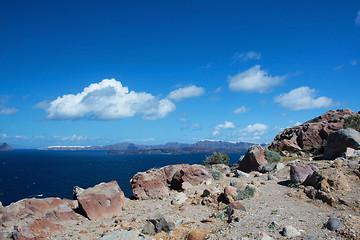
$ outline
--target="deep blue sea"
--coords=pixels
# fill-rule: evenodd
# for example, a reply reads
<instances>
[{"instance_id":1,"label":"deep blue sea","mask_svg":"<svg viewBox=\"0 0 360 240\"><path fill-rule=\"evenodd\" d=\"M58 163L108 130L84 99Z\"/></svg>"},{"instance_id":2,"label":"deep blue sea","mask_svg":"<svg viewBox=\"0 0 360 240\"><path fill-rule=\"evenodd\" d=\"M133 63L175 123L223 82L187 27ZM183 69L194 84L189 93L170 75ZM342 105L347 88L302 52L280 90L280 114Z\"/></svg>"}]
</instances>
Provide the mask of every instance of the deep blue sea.
<instances>
[{"instance_id":1,"label":"deep blue sea","mask_svg":"<svg viewBox=\"0 0 360 240\"><path fill-rule=\"evenodd\" d=\"M72 190L75 185L84 188L91 187L102 182L107 182L115 179L127 197L133 196L129 182L132 177L138 172L167 165L183 163L196 164L202 164L204 159L211 154L171 155L133 155L109 154L104 151L51 151L29 150L16 150L8 152L0 152L0 200L4 206L24 198L35 197L56 197L72 199ZM241 154L228 154L231 163L237 162Z\"/></svg>"}]
</instances>

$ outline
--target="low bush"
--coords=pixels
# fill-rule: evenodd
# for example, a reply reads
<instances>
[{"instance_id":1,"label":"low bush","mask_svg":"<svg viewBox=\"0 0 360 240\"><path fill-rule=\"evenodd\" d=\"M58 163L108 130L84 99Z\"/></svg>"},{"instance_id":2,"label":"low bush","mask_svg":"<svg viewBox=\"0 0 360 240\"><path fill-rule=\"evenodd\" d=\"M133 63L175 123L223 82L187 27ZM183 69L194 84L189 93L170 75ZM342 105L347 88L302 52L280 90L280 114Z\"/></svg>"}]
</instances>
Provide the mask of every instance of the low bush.
<instances>
[{"instance_id":1,"label":"low bush","mask_svg":"<svg viewBox=\"0 0 360 240\"><path fill-rule=\"evenodd\" d=\"M266 160L270 163L277 162L281 160L281 156L279 152L271 150L265 150L265 156Z\"/></svg>"},{"instance_id":2,"label":"low bush","mask_svg":"<svg viewBox=\"0 0 360 240\"><path fill-rule=\"evenodd\" d=\"M228 165L230 160L227 154L225 153L215 152L215 153L205 159L207 160L204 161L204 165L207 166L215 164L223 164Z\"/></svg>"},{"instance_id":3,"label":"low bush","mask_svg":"<svg viewBox=\"0 0 360 240\"><path fill-rule=\"evenodd\" d=\"M354 116L351 116L345 119L344 126L344 128L352 128L356 130L356 131L360 131L360 116L358 115Z\"/></svg>"}]
</instances>

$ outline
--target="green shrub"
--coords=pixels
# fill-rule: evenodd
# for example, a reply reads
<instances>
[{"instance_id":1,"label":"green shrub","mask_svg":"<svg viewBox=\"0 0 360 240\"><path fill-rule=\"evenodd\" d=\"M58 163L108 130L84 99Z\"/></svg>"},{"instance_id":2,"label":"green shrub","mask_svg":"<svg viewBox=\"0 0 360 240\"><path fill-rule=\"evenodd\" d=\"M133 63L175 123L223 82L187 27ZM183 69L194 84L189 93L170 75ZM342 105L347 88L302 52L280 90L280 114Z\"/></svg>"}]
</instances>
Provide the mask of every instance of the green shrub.
<instances>
[{"instance_id":1,"label":"green shrub","mask_svg":"<svg viewBox=\"0 0 360 240\"><path fill-rule=\"evenodd\" d=\"M222 178L223 177L221 172L219 171L210 169L210 173L211 173L213 178L216 180L218 180Z\"/></svg>"},{"instance_id":2,"label":"green shrub","mask_svg":"<svg viewBox=\"0 0 360 240\"><path fill-rule=\"evenodd\" d=\"M281 160L281 156L280 153L272 150L265 150L265 156L266 160L270 163L277 162Z\"/></svg>"},{"instance_id":3,"label":"green shrub","mask_svg":"<svg viewBox=\"0 0 360 240\"><path fill-rule=\"evenodd\" d=\"M344 128L352 128L356 130L356 131L360 131L360 116L358 115L354 116L351 116L345 119L344 126Z\"/></svg>"},{"instance_id":4,"label":"green shrub","mask_svg":"<svg viewBox=\"0 0 360 240\"><path fill-rule=\"evenodd\" d=\"M206 166L216 164L223 164L228 165L230 160L227 154L225 153L215 152L215 153L205 159L204 164Z\"/></svg>"},{"instance_id":5,"label":"green shrub","mask_svg":"<svg viewBox=\"0 0 360 240\"><path fill-rule=\"evenodd\" d=\"M252 187L248 186L243 190L239 189L237 189L237 196L233 199L237 201L247 199L245 198L250 198L254 196L256 189Z\"/></svg>"}]
</instances>

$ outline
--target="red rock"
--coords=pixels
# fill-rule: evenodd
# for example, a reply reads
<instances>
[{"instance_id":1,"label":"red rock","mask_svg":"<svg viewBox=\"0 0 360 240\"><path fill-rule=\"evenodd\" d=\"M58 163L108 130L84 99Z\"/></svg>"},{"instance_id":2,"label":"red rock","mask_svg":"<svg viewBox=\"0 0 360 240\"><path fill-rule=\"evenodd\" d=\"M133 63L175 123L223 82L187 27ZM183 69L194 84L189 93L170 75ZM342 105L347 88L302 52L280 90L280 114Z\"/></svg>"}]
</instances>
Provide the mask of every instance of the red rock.
<instances>
[{"instance_id":1,"label":"red rock","mask_svg":"<svg viewBox=\"0 0 360 240\"><path fill-rule=\"evenodd\" d=\"M238 202L231 202L228 206L233 208L236 209L241 210L246 212L246 209L242 203Z\"/></svg>"},{"instance_id":2,"label":"red rock","mask_svg":"<svg viewBox=\"0 0 360 240\"><path fill-rule=\"evenodd\" d=\"M139 172L130 180L130 184L135 198L143 200L148 199L152 199L161 198L169 196L169 190L167 186L165 173L163 169L152 169L145 172Z\"/></svg>"},{"instance_id":3,"label":"red rock","mask_svg":"<svg viewBox=\"0 0 360 240\"><path fill-rule=\"evenodd\" d=\"M286 150L292 152L305 151L310 152L314 152L318 149L325 146L329 135L332 132L344 128L344 122L347 117L356 115L360 115L356 113L347 108L346 109L336 110L332 110L327 112L322 115L311 120L298 126L291 127L284 130L275 137L273 141L268 148L282 151Z\"/></svg>"},{"instance_id":4,"label":"red rock","mask_svg":"<svg viewBox=\"0 0 360 240\"><path fill-rule=\"evenodd\" d=\"M212 175L209 170L205 167L201 165L191 165L190 167L184 170L184 174L182 178L183 182L188 182L192 185L195 186L200 184L203 182L214 179L213 178Z\"/></svg>"},{"instance_id":5,"label":"red rock","mask_svg":"<svg viewBox=\"0 0 360 240\"><path fill-rule=\"evenodd\" d=\"M49 238L47 237L53 236L54 232L58 232L66 230L67 229L63 226L55 222L47 220L48 219L37 219L35 220L29 220L29 222L22 222L14 226L13 237L14 240L44 240Z\"/></svg>"},{"instance_id":6,"label":"red rock","mask_svg":"<svg viewBox=\"0 0 360 240\"><path fill-rule=\"evenodd\" d=\"M208 234L209 234L209 231L208 230L200 229L195 229L190 231L187 237L187 240L204 240L206 239Z\"/></svg>"},{"instance_id":7,"label":"red rock","mask_svg":"<svg viewBox=\"0 0 360 240\"><path fill-rule=\"evenodd\" d=\"M76 193L76 199L78 200L80 209L84 211L87 217L92 220L97 220L106 218L110 218L116 215L120 215L122 211L122 207L126 205L126 199L123 192L118 185L116 181L112 181L108 183L101 183L95 186Z\"/></svg>"},{"instance_id":8,"label":"red rock","mask_svg":"<svg viewBox=\"0 0 360 240\"><path fill-rule=\"evenodd\" d=\"M8 226L12 226L15 221L22 219L44 219L58 222L70 220L74 220L78 219L78 218L74 211L68 206L67 202L58 198L53 198L37 199L34 198L30 199L24 199L17 202L11 204L3 209L3 213L0 219L0 225Z\"/></svg>"},{"instance_id":9,"label":"red rock","mask_svg":"<svg viewBox=\"0 0 360 240\"><path fill-rule=\"evenodd\" d=\"M188 164L178 164L176 165L169 165L162 168L164 171L166 178L167 182L170 183L171 183L172 180L175 173L181 170L183 170L188 168L191 166Z\"/></svg>"},{"instance_id":10,"label":"red rock","mask_svg":"<svg viewBox=\"0 0 360 240\"><path fill-rule=\"evenodd\" d=\"M224 196L227 203L233 202L235 197L236 197L238 193L237 192L237 188L230 186L228 186L224 188Z\"/></svg>"},{"instance_id":11,"label":"red rock","mask_svg":"<svg viewBox=\"0 0 360 240\"><path fill-rule=\"evenodd\" d=\"M318 169L315 165L309 164L306 165L302 164L298 164L300 165L291 166L290 169L290 177L292 182L295 183L303 183L307 178L310 175L315 171L319 170Z\"/></svg>"},{"instance_id":12,"label":"red rock","mask_svg":"<svg viewBox=\"0 0 360 240\"><path fill-rule=\"evenodd\" d=\"M241 161L238 168L240 170L246 172L256 171L260 171L262 166L264 166L268 164L268 162L265 158L265 148L259 145L254 145L250 147L245 156Z\"/></svg>"}]
</instances>

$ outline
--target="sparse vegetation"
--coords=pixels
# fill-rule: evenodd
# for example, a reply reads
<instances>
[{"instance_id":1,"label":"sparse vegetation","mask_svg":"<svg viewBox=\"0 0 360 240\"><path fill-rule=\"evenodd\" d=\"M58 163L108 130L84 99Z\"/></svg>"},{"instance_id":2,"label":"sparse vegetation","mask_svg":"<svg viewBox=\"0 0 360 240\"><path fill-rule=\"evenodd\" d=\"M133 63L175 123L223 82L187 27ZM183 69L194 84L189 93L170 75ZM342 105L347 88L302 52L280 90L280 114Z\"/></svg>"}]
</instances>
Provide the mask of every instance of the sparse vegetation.
<instances>
[{"instance_id":1,"label":"sparse vegetation","mask_svg":"<svg viewBox=\"0 0 360 240\"><path fill-rule=\"evenodd\" d=\"M344 128L352 128L356 130L356 131L360 131L360 116L358 115L354 116L351 116L345 119L344 126Z\"/></svg>"},{"instance_id":2,"label":"sparse vegetation","mask_svg":"<svg viewBox=\"0 0 360 240\"><path fill-rule=\"evenodd\" d=\"M204 165L207 166L215 164L223 164L228 165L230 160L227 154L225 153L215 152L215 153L205 159L207 160L204 161Z\"/></svg>"},{"instance_id":3,"label":"sparse vegetation","mask_svg":"<svg viewBox=\"0 0 360 240\"><path fill-rule=\"evenodd\" d=\"M253 197L255 193L255 189L249 186L247 186L244 190L238 189L237 190L237 196L233 199L237 201L239 200L243 200L247 198Z\"/></svg>"},{"instance_id":4,"label":"sparse vegetation","mask_svg":"<svg viewBox=\"0 0 360 240\"><path fill-rule=\"evenodd\" d=\"M270 163L277 162L281 160L281 156L280 153L272 150L265 150L265 156L266 160Z\"/></svg>"}]
</instances>

